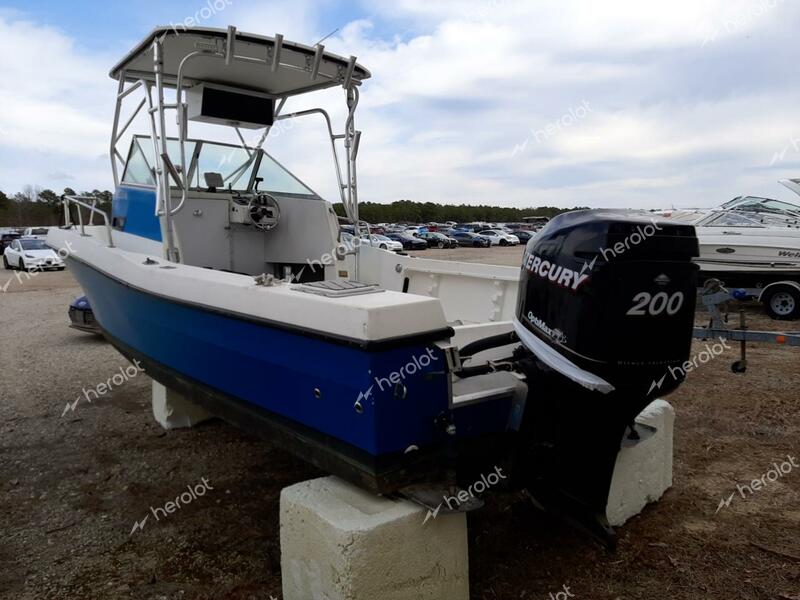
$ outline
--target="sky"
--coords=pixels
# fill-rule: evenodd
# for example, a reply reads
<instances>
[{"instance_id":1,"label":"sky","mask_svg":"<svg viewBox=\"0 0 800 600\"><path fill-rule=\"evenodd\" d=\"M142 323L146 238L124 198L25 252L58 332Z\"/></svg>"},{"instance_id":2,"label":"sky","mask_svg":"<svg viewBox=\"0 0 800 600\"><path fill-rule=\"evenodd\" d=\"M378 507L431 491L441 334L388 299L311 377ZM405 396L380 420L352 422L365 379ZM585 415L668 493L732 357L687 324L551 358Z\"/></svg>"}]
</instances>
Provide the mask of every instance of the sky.
<instances>
[{"instance_id":1,"label":"sky","mask_svg":"<svg viewBox=\"0 0 800 600\"><path fill-rule=\"evenodd\" d=\"M360 201L387 202L402 200L526 207L543 205L641 208L712 207L745 193L798 201L777 179L800 176L800 49L796 40L800 3L788 0L472 0L379 0L344 2L325 0L140 0L134 3L40 0L0 1L0 37L5 43L0 62L0 189L9 195L30 184L59 191L68 186L80 190L113 188L108 152L116 86L108 70L156 25L178 24L193 16L202 24L274 36L312 45L326 35L325 48L345 56L354 55L374 76L362 85L356 127L363 131L359 157ZM328 200L337 201L336 181L324 132L317 123L299 123L270 136L266 149ZM344 96L340 88L293 100L290 109L324 106L342 129Z\"/></svg>"}]
</instances>

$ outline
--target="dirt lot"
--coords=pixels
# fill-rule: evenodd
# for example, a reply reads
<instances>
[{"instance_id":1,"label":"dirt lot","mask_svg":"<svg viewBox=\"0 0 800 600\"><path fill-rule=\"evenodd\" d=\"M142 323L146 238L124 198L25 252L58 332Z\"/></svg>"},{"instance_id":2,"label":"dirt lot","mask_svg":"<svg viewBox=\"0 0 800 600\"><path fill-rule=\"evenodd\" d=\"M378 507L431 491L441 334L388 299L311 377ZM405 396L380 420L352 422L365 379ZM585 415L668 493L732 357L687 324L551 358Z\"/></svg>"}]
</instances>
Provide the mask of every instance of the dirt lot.
<instances>
[{"instance_id":1,"label":"dirt lot","mask_svg":"<svg viewBox=\"0 0 800 600\"><path fill-rule=\"evenodd\" d=\"M127 362L102 340L67 328L67 304L81 292L68 272L41 274L21 284L14 280L0 299L0 598L264 599L281 597L277 502L282 487L318 475L312 468L223 423L214 421L193 429L165 432L151 418L148 376L136 374L118 386L111 379ZM471 591L474 599L544 599L569 597L574 599L731 598L800 600L800 469L792 470L750 495L735 494L737 485L762 477L776 463L800 456L800 350L759 344L750 346L748 373L733 375L728 368L737 355L733 349L689 375L688 382L669 398L677 410L674 488L621 529L618 552L611 554L515 497L488 495L486 508L469 515ZM131 532L152 506L162 506L205 477L210 489L180 510ZM424 256L518 265L522 249L427 251ZM109 382L112 390L89 403L82 393ZM775 324L749 308L753 327L776 329ZM0 288L11 273L0 271ZM729 506L714 511L734 492Z\"/></svg>"}]
</instances>

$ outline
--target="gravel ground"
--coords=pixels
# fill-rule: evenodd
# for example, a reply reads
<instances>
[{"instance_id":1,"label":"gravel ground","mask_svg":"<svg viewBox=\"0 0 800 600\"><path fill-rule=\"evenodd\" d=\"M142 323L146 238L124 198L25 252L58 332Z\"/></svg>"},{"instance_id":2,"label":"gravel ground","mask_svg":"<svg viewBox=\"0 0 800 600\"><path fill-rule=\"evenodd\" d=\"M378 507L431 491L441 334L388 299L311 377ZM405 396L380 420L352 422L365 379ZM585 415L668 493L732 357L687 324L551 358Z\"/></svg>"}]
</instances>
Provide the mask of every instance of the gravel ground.
<instances>
[{"instance_id":1,"label":"gravel ground","mask_svg":"<svg viewBox=\"0 0 800 600\"><path fill-rule=\"evenodd\" d=\"M266 599L280 596L280 558L278 540L278 502L281 488L319 474L314 469L224 423L213 421L190 430L164 431L151 419L149 378L141 373L116 386L113 377L128 363L100 338L67 329L67 304L81 292L68 272L40 274L22 283L14 280L0 296L0 560L0 598L29 599ZM533 509L519 496L488 495L486 508L469 515L471 590L475 599L552 598L566 585L574 598L615 599L692 598L800 599L800 468L744 498L736 494L728 507L717 508L739 485L760 477L789 455L800 456L798 389L800 382L799 350L761 344L749 346L750 369L736 376L728 370L737 353L733 350L698 369L670 399L678 413L675 444L675 485L663 498L621 529L618 552L611 554ZM420 256L519 265L522 248L428 250ZM178 510L131 530L149 513L204 480L209 486ZM748 307L752 328L776 329L775 324ZM113 389L90 402L82 394L102 383ZM13 273L0 271L0 288Z\"/></svg>"}]
</instances>

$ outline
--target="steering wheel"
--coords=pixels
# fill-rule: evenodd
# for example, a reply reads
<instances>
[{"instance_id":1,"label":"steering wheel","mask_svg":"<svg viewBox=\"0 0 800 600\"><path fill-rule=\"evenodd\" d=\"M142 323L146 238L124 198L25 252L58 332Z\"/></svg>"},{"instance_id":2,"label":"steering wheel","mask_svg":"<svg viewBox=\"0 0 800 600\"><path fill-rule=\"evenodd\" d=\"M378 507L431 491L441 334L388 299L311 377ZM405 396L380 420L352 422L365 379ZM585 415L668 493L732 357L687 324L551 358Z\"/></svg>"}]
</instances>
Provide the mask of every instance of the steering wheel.
<instances>
[{"instance_id":1,"label":"steering wheel","mask_svg":"<svg viewBox=\"0 0 800 600\"><path fill-rule=\"evenodd\" d=\"M253 226L264 231L268 231L274 229L279 223L281 214L280 207L276 199L269 194L262 192L258 192L249 201L247 207L248 216Z\"/></svg>"}]
</instances>

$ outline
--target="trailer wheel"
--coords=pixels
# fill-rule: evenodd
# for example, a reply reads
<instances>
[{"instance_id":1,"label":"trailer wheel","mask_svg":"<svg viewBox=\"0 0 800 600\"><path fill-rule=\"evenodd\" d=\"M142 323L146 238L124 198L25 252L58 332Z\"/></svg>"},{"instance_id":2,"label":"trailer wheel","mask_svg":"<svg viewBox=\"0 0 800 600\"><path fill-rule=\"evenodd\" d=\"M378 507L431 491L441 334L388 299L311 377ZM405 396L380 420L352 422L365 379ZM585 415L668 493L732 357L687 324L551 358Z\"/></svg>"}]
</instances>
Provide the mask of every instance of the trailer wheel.
<instances>
[{"instance_id":1,"label":"trailer wheel","mask_svg":"<svg viewBox=\"0 0 800 600\"><path fill-rule=\"evenodd\" d=\"M742 373L746 372L747 366L747 360L739 360L732 363L731 367L732 373Z\"/></svg>"},{"instance_id":2,"label":"trailer wheel","mask_svg":"<svg viewBox=\"0 0 800 600\"><path fill-rule=\"evenodd\" d=\"M800 317L800 291L792 287L786 286L776 286L773 290L768 290L762 300L767 315L776 320L794 320Z\"/></svg>"}]
</instances>

